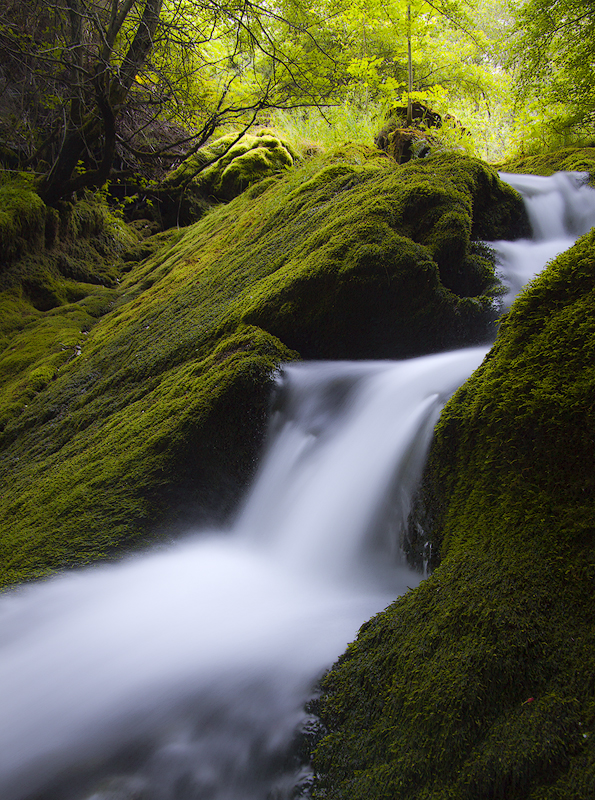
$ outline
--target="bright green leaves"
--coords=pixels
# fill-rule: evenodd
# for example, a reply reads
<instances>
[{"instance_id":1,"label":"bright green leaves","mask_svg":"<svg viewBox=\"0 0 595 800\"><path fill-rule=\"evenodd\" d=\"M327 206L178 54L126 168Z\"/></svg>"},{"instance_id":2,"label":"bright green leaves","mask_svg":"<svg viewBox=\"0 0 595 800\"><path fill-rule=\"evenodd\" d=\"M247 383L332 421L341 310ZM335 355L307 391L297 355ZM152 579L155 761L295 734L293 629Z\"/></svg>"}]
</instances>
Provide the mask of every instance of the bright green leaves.
<instances>
[{"instance_id":1,"label":"bright green leaves","mask_svg":"<svg viewBox=\"0 0 595 800\"><path fill-rule=\"evenodd\" d=\"M579 0L563 0L553 3L548 0L531 0L516 7L517 25L513 57L516 68L516 91L521 102L530 107L534 124L547 131L549 142L559 146L572 143L572 136L592 136L595 131L595 10L592 4Z\"/></svg>"}]
</instances>

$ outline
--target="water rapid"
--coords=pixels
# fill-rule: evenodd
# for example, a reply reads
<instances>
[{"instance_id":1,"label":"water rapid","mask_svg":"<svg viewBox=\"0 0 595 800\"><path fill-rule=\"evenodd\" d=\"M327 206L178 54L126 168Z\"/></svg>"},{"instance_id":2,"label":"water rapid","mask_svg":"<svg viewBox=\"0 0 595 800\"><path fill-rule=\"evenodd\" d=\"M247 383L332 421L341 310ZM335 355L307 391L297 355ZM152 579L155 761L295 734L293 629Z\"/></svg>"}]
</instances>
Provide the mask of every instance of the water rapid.
<instances>
[{"instance_id":1,"label":"water rapid","mask_svg":"<svg viewBox=\"0 0 595 800\"><path fill-rule=\"evenodd\" d=\"M303 706L321 673L336 659L364 621L420 580L402 561L385 512L407 519L410 496L420 473L436 420L445 401L479 364L487 350L476 348L397 362L318 363L287 366L280 377L267 452L252 488L231 530L193 532L179 542L111 565L77 571L6 594L0 604L0 798L9 800L279 800L307 793L308 773L299 756L299 735L308 736L309 720ZM527 176L505 176L527 195L536 235L535 242L496 243L511 296L519 282L542 267L534 250L548 242L547 261L562 240L569 242L588 225L582 184L575 175L538 180Z\"/></svg>"},{"instance_id":2,"label":"water rapid","mask_svg":"<svg viewBox=\"0 0 595 800\"><path fill-rule=\"evenodd\" d=\"M502 281L507 290L503 298L504 309L508 309L521 289L542 270L546 264L571 246L579 236L589 231L595 223L595 192L587 183L588 173L572 172L560 172L548 177L532 175L501 173L500 177L512 186L523 196L533 234L531 239L512 241L502 241L491 243L499 258Z\"/></svg>"}]
</instances>

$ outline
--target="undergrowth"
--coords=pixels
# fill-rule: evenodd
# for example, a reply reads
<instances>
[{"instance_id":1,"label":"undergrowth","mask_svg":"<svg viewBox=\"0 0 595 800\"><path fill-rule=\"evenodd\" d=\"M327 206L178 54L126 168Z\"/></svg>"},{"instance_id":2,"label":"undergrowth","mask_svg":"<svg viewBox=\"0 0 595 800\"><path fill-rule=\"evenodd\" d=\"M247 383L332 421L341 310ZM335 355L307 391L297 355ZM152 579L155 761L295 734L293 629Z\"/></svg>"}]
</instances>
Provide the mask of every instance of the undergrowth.
<instances>
[{"instance_id":1,"label":"undergrowth","mask_svg":"<svg viewBox=\"0 0 595 800\"><path fill-rule=\"evenodd\" d=\"M573 146L565 148L521 157L498 165L502 171L516 173L526 173L549 176L559 171L570 171L589 172L592 181L595 174L595 146Z\"/></svg>"}]
</instances>

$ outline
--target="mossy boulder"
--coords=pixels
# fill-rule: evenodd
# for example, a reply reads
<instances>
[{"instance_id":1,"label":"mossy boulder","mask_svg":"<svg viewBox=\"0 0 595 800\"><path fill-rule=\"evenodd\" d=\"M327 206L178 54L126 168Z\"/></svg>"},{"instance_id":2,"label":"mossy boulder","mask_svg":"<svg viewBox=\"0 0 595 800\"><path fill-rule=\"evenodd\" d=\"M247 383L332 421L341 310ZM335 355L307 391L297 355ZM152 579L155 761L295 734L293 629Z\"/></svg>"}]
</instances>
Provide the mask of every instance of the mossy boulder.
<instances>
[{"instance_id":1,"label":"mossy boulder","mask_svg":"<svg viewBox=\"0 0 595 800\"><path fill-rule=\"evenodd\" d=\"M595 147L569 147L549 152L526 156L498 165L499 169L505 172L534 174L548 176L560 171L570 171L589 172L592 181L595 174Z\"/></svg>"},{"instance_id":2,"label":"mossy boulder","mask_svg":"<svg viewBox=\"0 0 595 800\"><path fill-rule=\"evenodd\" d=\"M45 205L34 189L33 182L28 176L22 175L18 179L5 181L0 187L0 274L4 271L9 264L25 252L43 246L46 236L46 222L48 227L48 238L54 238L55 218L47 213Z\"/></svg>"},{"instance_id":3,"label":"mossy boulder","mask_svg":"<svg viewBox=\"0 0 595 800\"><path fill-rule=\"evenodd\" d=\"M0 365L0 509L2 582L10 583L123 552L175 527L218 520L231 513L252 473L264 432L270 388L277 365L294 358L339 358L402 357L483 340L491 335L495 282L492 260L478 240L521 234L527 224L519 196L479 160L446 155L401 167L374 148L347 146L277 176L263 179L189 228L162 233L105 260L117 273L108 285L91 284L54 272L50 278L69 291L47 310L35 307L26 287L33 263L18 260L11 269L12 282L0 297L7 314Z\"/></svg>"},{"instance_id":4,"label":"mossy boulder","mask_svg":"<svg viewBox=\"0 0 595 800\"><path fill-rule=\"evenodd\" d=\"M431 524L426 531L441 563L431 576L367 624L325 679L321 713L327 731L315 754L319 779L315 797L330 800L414 800L577 800L595 796L595 681L595 413L595 232L591 232L558 259L517 299L483 365L449 402L440 420L426 472L421 500Z\"/></svg>"},{"instance_id":5,"label":"mossy boulder","mask_svg":"<svg viewBox=\"0 0 595 800\"><path fill-rule=\"evenodd\" d=\"M189 157L166 177L161 185L159 195L161 199L162 212L169 217L168 208L173 204L177 206L176 213L183 225L196 220L205 214L213 201L228 202L262 179L278 174L292 167L297 159L297 154L288 142L265 130L254 134L246 134L240 138L234 133L223 136L211 142ZM169 203L164 199L169 195Z\"/></svg>"},{"instance_id":6,"label":"mossy boulder","mask_svg":"<svg viewBox=\"0 0 595 800\"><path fill-rule=\"evenodd\" d=\"M299 170L300 181L284 183L291 191L274 192L262 202L270 204L269 220L257 231L259 257L272 261L273 270L242 299L242 319L265 328L307 358L360 358L405 357L487 339L491 336L493 297L496 286L491 258L478 240L491 238L497 231L505 237L527 232L525 212L516 193L510 192L486 166L478 161L452 155L435 157L396 168L393 161L367 150L319 167L315 163Z\"/></svg>"}]
</instances>

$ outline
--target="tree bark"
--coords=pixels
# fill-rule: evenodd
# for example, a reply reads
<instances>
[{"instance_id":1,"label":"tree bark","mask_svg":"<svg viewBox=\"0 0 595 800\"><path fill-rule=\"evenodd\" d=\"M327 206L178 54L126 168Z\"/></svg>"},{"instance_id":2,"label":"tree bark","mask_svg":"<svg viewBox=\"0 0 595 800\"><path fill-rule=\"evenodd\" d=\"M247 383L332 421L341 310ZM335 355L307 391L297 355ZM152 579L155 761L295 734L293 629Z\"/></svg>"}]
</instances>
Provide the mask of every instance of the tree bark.
<instances>
[{"instance_id":1,"label":"tree bark","mask_svg":"<svg viewBox=\"0 0 595 800\"><path fill-rule=\"evenodd\" d=\"M39 194L46 203L51 205L83 188L101 186L108 179L116 149L116 120L135 80L151 52L159 23L163 0L145 0L143 13L133 40L119 68L113 68L110 63L117 31L134 4L128 0L122 7L119 14L113 14L105 37L104 58L96 64L92 81L93 93L87 101L91 109L83 116L81 112L83 102L76 87L71 101L62 144L56 160L47 176L43 179L38 189ZM102 138L100 163L97 169L73 176L77 165L85 153L98 146ZM76 19L80 20L78 0L69 0L73 34L77 29ZM75 55L81 42L82 30L78 27L79 41L73 43ZM74 68L80 77L80 68L77 63Z\"/></svg>"},{"instance_id":2,"label":"tree bark","mask_svg":"<svg viewBox=\"0 0 595 800\"><path fill-rule=\"evenodd\" d=\"M408 61L408 88L407 111L407 127L411 127L413 118L411 94L413 90L413 76L412 53L411 20L411 4L409 1L407 8L407 25Z\"/></svg>"}]
</instances>

